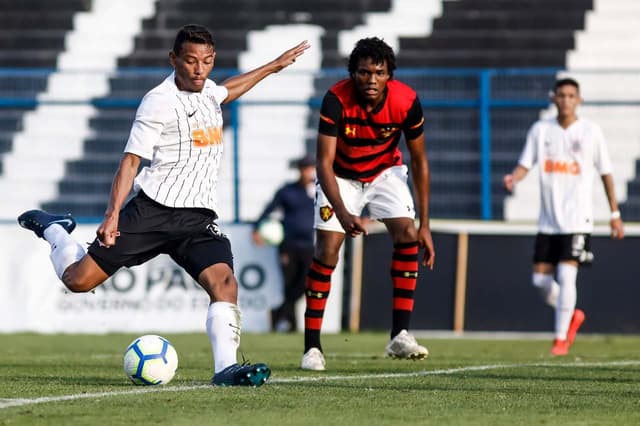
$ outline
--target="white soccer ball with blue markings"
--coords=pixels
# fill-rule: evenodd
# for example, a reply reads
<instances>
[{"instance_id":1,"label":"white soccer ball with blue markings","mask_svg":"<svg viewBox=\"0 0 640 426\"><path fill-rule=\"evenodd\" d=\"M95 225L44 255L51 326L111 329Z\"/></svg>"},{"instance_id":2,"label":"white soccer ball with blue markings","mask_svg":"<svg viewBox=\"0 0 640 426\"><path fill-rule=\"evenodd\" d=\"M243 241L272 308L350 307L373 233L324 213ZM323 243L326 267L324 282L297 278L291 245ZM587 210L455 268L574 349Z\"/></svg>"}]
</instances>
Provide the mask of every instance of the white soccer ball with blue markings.
<instances>
[{"instance_id":1,"label":"white soccer ball with blue markings","mask_svg":"<svg viewBox=\"0 0 640 426\"><path fill-rule=\"evenodd\" d=\"M161 385L169 383L174 376L178 366L178 357L175 349L171 343L163 337L156 335L145 335L135 339L127 348L124 354L123 364L125 373L134 384L139 385Z\"/></svg>"}]
</instances>

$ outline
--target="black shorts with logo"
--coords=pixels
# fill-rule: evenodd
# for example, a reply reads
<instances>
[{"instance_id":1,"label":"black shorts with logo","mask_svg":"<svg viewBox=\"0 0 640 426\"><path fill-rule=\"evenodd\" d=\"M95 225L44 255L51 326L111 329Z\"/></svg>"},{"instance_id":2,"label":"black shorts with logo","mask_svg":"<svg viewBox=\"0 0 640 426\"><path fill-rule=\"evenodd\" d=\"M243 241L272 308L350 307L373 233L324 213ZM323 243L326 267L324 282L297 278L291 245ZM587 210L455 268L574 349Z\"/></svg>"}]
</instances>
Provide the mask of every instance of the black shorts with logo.
<instances>
[{"instance_id":1,"label":"black shorts with logo","mask_svg":"<svg viewBox=\"0 0 640 426\"><path fill-rule=\"evenodd\" d=\"M89 246L88 253L103 271L111 276L122 266L128 267L141 264L161 254L167 254L197 281L200 273L209 266L219 263L227 263L233 270L233 257L229 240L220 231L216 223L217 216L212 210L201 208L173 208L159 204L140 191L138 195L131 199L120 212L118 228L120 233L114 246L107 248L100 245L97 238Z\"/></svg>"},{"instance_id":2,"label":"black shorts with logo","mask_svg":"<svg viewBox=\"0 0 640 426\"><path fill-rule=\"evenodd\" d=\"M585 264L591 263L593 259L593 254L590 250L590 234L546 234L538 233L535 240L534 263L545 263L556 264L563 260L574 260L580 263Z\"/></svg>"}]
</instances>

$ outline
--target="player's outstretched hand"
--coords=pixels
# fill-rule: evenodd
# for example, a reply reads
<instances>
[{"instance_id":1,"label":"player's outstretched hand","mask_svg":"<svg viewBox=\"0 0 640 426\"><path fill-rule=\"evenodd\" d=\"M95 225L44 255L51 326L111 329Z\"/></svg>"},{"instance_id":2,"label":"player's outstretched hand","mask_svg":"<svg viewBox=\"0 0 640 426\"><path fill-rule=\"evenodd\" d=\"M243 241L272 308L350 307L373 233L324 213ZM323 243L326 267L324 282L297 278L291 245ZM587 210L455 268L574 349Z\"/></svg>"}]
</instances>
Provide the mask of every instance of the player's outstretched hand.
<instances>
[{"instance_id":1,"label":"player's outstretched hand","mask_svg":"<svg viewBox=\"0 0 640 426\"><path fill-rule=\"evenodd\" d=\"M294 63L298 57L302 55L310 46L310 45L306 39L294 47L288 50L283 53L277 58L274 61L276 68L275 72L278 72L283 69Z\"/></svg>"},{"instance_id":2,"label":"player's outstretched hand","mask_svg":"<svg viewBox=\"0 0 640 426\"><path fill-rule=\"evenodd\" d=\"M420 227L418 231L419 246L424 249L424 253L422 261L422 265L427 267L432 271L435 263L435 252L433 244L432 237L431 233L429 228L424 227Z\"/></svg>"}]
</instances>

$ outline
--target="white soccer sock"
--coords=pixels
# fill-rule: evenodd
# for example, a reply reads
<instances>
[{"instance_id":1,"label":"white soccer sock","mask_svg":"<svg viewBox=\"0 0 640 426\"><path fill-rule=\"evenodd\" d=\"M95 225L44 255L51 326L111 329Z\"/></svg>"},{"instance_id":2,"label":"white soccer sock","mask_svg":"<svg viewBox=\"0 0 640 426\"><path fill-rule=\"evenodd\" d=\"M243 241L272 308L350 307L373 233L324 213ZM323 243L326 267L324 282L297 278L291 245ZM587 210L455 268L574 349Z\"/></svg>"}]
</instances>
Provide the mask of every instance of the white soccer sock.
<instances>
[{"instance_id":1,"label":"white soccer sock","mask_svg":"<svg viewBox=\"0 0 640 426\"><path fill-rule=\"evenodd\" d=\"M533 273L532 280L533 285L539 290L542 297L545 303L552 307L556 307L559 293L560 289L559 285L554 279L552 274Z\"/></svg>"},{"instance_id":2,"label":"white soccer sock","mask_svg":"<svg viewBox=\"0 0 640 426\"><path fill-rule=\"evenodd\" d=\"M555 337L558 339L566 340L569 327L573 313L575 309L577 297L577 288L576 283L578 267L567 263L559 263L557 269L557 275L560 288L555 314Z\"/></svg>"},{"instance_id":3,"label":"white soccer sock","mask_svg":"<svg viewBox=\"0 0 640 426\"><path fill-rule=\"evenodd\" d=\"M207 332L212 346L214 362L214 371L216 373L237 362L237 350L240 344L241 324L241 313L237 305L227 302L215 302L209 305L206 324Z\"/></svg>"},{"instance_id":4,"label":"white soccer sock","mask_svg":"<svg viewBox=\"0 0 640 426\"><path fill-rule=\"evenodd\" d=\"M46 241L50 243L51 247L51 252L50 257L57 276L62 279L63 274L67 267L83 258L86 253L83 247L59 224L54 224L49 226L45 229L43 234Z\"/></svg>"}]
</instances>

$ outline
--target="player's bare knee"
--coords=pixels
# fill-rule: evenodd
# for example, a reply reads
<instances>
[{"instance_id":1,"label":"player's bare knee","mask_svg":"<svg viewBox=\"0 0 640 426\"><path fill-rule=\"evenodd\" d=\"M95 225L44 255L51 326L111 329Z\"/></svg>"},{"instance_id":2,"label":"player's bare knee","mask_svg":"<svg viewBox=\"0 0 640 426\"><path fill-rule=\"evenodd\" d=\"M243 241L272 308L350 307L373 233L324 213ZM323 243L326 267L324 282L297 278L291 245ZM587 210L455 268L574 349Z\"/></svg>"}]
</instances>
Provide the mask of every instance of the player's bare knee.
<instances>
[{"instance_id":1,"label":"player's bare knee","mask_svg":"<svg viewBox=\"0 0 640 426\"><path fill-rule=\"evenodd\" d=\"M200 274L198 282L209 295L212 302L219 301L225 301L233 303L236 303L237 299L237 282L230 267L221 264L217 264L206 269Z\"/></svg>"},{"instance_id":2,"label":"player's bare knee","mask_svg":"<svg viewBox=\"0 0 640 426\"><path fill-rule=\"evenodd\" d=\"M65 271L62 277L62 281L67 288L72 292L77 293L81 293L88 292L94 289L99 283L93 282L88 275L82 273L77 266L77 263L69 266Z\"/></svg>"},{"instance_id":3,"label":"player's bare knee","mask_svg":"<svg viewBox=\"0 0 640 426\"><path fill-rule=\"evenodd\" d=\"M396 231L392 236L393 241L397 244L400 243L407 243L416 242L418 239L417 231L413 222L411 221L405 226Z\"/></svg>"},{"instance_id":4,"label":"player's bare knee","mask_svg":"<svg viewBox=\"0 0 640 426\"><path fill-rule=\"evenodd\" d=\"M336 249L332 247L322 247L316 246L314 257L321 262L326 265L336 265L338 261L339 257L339 247Z\"/></svg>"}]
</instances>

